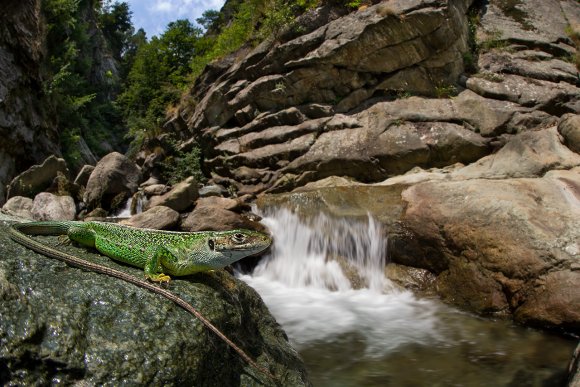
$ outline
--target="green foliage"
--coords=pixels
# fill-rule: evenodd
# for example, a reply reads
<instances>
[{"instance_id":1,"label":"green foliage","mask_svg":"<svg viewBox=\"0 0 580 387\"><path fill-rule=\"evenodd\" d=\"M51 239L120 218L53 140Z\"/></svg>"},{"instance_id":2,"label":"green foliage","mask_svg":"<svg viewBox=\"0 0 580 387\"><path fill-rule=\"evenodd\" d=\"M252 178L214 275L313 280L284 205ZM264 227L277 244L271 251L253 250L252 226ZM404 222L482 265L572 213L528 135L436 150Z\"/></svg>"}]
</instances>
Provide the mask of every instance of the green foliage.
<instances>
[{"instance_id":1,"label":"green foliage","mask_svg":"<svg viewBox=\"0 0 580 387\"><path fill-rule=\"evenodd\" d=\"M349 8L359 8L363 3L363 1L361 0L347 0L343 3Z\"/></svg>"},{"instance_id":2,"label":"green foliage","mask_svg":"<svg viewBox=\"0 0 580 387\"><path fill-rule=\"evenodd\" d=\"M153 37L150 42L139 45L135 53L133 64L129 72L125 89L119 97L117 101L123 112L129 131L129 138L133 140L132 148L137 150L143 140L157 135L165 117L165 113L168 105L176 101L187 83L189 70L189 64L192 58L196 54L198 41L201 35L201 30L195 27L187 20L178 20L169 24L165 32L159 37Z\"/></svg>"},{"instance_id":3,"label":"green foliage","mask_svg":"<svg viewBox=\"0 0 580 387\"><path fill-rule=\"evenodd\" d=\"M110 150L108 146L103 149L102 144L107 143L121 148L122 134L125 130L118 110L113 101L121 85L118 68L114 66L105 67L99 56L111 54L116 61L122 61L124 52L128 50L128 43L133 31L128 5L124 3L105 4L101 7L99 2L91 0L43 0L42 11L47 24L46 50L48 58L45 63L44 73L47 77L42 87L50 108L55 112L56 122L60 130L60 141L63 154L73 168L82 166L82 159L79 145L84 138L92 152L99 156ZM103 35L98 35L99 27Z\"/></svg>"},{"instance_id":4,"label":"green foliage","mask_svg":"<svg viewBox=\"0 0 580 387\"><path fill-rule=\"evenodd\" d=\"M216 36L208 36L200 40L198 47L198 55L193 58L191 64L192 78L194 79L201 74L206 65L214 60L222 58L237 50L245 44L253 44L271 37L277 38L280 32L293 25L297 16L319 4L320 0L276 0L272 1L262 0L248 0L240 3L236 10L232 21ZM220 23L219 18L215 18L213 23Z\"/></svg>"},{"instance_id":5,"label":"green foliage","mask_svg":"<svg viewBox=\"0 0 580 387\"><path fill-rule=\"evenodd\" d=\"M220 12L213 10L209 9L211 10L206 10L202 15L202 17L196 19L196 22L200 25L207 30L216 25L220 20L220 16L221 16Z\"/></svg>"},{"instance_id":6,"label":"green foliage","mask_svg":"<svg viewBox=\"0 0 580 387\"><path fill-rule=\"evenodd\" d=\"M435 87L435 93L437 98L448 98L457 95L457 89L454 85L446 84L440 84Z\"/></svg>"},{"instance_id":7,"label":"green foliage","mask_svg":"<svg viewBox=\"0 0 580 387\"><path fill-rule=\"evenodd\" d=\"M172 185L176 184L190 176L192 176L199 182L205 182L206 179L201 170L201 159L202 155L199 146L196 145L188 152L175 151L174 155L165 159L163 166L163 177Z\"/></svg>"}]
</instances>

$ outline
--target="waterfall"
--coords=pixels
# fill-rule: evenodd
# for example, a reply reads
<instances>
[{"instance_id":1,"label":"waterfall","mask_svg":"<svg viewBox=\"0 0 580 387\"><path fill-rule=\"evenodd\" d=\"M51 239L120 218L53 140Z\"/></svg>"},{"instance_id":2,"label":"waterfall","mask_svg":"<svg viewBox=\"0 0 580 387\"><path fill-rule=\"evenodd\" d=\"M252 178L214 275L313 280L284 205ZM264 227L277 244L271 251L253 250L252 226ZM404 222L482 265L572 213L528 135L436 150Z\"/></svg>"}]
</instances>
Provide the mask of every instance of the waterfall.
<instances>
[{"instance_id":1,"label":"waterfall","mask_svg":"<svg viewBox=\"0 0 580 387\"><path fill-rule=\"evenodd\" d=\"M275 239L273 254L256 268L254 274L284 283L291 287L309 287L344 291L353 288L352 280L345 271L363 281L364 287L381 293L384 287L392 287L383 275L386 253L386 243L381 225L370 217L367 223L344 219L333 219L323 214L318 215L308 224L301 222L297 215L287 210L282 210L271 217L266 217L263 221L273 234Z\"/></svg>"},{"instance_id":2,"label":"waterfall","mask_svg":"<svg viewBox=\"0 0 580 387\"><path fill-rule=\"evenodd\" d=\"M275 317L287 332L292 343L299 349L321 341L334 342L349 337L363 343L367 354L383 354L407 343L423 343L437 338L436 325L436 304L426 300L419 300L410 292L398 289L384 276L387 243L383 226L369 216L367 220L338 219L321 214L304 221L285 208L265 215L262 221L272 232L274 243L271 254L263 259L251 274L237 274L259 292Z\"/></svg>"}]
</instances>

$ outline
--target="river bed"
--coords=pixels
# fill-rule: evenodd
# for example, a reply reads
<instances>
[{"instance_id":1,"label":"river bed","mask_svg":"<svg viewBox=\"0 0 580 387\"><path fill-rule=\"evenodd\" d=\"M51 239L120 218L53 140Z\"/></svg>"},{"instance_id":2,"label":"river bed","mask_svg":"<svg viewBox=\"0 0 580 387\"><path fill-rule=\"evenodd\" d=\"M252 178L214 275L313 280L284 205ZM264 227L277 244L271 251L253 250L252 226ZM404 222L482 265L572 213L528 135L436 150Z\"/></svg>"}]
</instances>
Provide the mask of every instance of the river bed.
<instances>
[{"instance_id":1,"label":"river bed","mask_svg":"<svg viewBox=\"0 0 580 387\"><path fill-rule=\"evenodd\" d=\"M576 344L575 340L515 325L509 321L481 318L445 305L433 298L419 298L409 291L396 287L383 274L386 257L386 245L380 225L369 218L366 222L343 219L334 219L321 215L305 222L289 211L279 210L262 219L275 236L275 244L270 256L263 260L251 273L237 275L258 291L306 363L314 386L562 386L566 379L566 367ZM357 281L363 286L353 286L352 275L339 260L349 263L346 267L355 268Z\"/></svg>"}]
</instances>

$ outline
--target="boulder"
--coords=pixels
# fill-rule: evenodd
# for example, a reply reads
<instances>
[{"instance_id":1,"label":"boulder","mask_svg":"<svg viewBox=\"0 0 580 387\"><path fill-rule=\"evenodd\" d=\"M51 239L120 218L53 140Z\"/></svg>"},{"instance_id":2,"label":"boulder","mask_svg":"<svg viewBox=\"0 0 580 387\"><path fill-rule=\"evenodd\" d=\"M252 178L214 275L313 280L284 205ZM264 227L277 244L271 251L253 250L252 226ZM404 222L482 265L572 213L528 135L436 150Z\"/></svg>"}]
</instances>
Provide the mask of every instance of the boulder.
<instances>
[{"instance_id":1,"label":"boulder","mask_svg":"<svg viewBox=\"0 0 580 387\"><path fill-rule=\"evenodd\" d=\"M438 292L445 300L480 313L513 314L516 321L530 325L579 331L580 327L580 292L577 288L580 278L577 261L580 254L580 207L577 194L580 184L580 168L568 171L554 171L541 178L527 178L500 180L477 179L464 181L422 183L409 188L401 194L406 203L405 210L400 219L408 233L408 240L418 241L422 247L420 254L395 260L407 265L426 268L438 274L437 283Z\"/></svg>"},{"instance_id":2,"label":"boulder","mask_svg":"<svg viewBox=\"0 0 580 387\"><path fill-rule=\"evenodd\" d=\"M139 167L125 156L116 152L108 154L99 161L91 174L86 186L84 197L84 201L89 209L93 209L99 207L106 209L111 209L113 205L113 199L120 196L129 197L137 191L139 182L141 178L141 173Z\"/></svg>"},{"instance_id":3,"label":"boulder","mask_svg":"<svg viewBox=\"0 0 580 387\"><path fill-rule=\"evenodd\" d=\"M206 197L217 196L219 197L224 195L227 194L227 190L222 186L216 184L212 184L210 185L206 185L202 187L199 189L199 193L200 197Z\"/></svg>"},{"instance_id":4,"label":"boulder","mask_svg":"<svg viewBox=\"0 0 580 387\"><path fill-rule=\"evenodd\" d=\"M7 201L2 208L2 211L10 215L28 219L34 219L31 211L33 206L33 199L21 196L14 196Z\"/></svg>"},{"instance_id":5,"label":"boulder","mask_svg":"<svg viewBox=\"0 0 580 387\"><path fill-rule=\"evenodd\" d=\"M34 219L38 221L65 220L74 220L76 213L76 206L73 198L69 196L59 196L46 192L42 192L35 196L31 210L30 210Z\"/></svg>"},{"instance_id":6,"label":"boulder","mask_svg":"<svg viewBox=\"0 0 580 387\"><path fill-rule=\"evenodd\" d=\"M91 175L95 168L95 166L86 164L88 165L83 166L77 175L74 181L74 183L80 186L86 187L87 184Z\"/></svg>"},{"instance_id":7,"label":"boulder","mask_svg":"<svg viewBox=\"0 0 580 387\"><path fill-rule=\"evenodd\" d=\"M164 184L151 184L153 185L148 185L144 187L143 188L143 194L147 197L155 196L159 196L164 194L168 192L171 188Z\"/></svg>"},{"instance_id":8,"label":"boulder","mask_svg":"<svg viewBox=\"0 0 580 387\"><path fill-rule=\"evenodd\" d=\"M558 131L564 139L564 144L571 150L576 153L580 154L580 114L569 114L564 116L563 116L558 126Z\"/></svg>"},{"instance_id":9,"label":"boulder","mask_svg":"<svg viewBox=\"0 0 580 387\"><path fill-rule=\"evenodd\" d=\"M108 276L67 266L61 262L30 251L10 240L7 230L8 222L0 221L0 316L2 379L4 384L44 385L55 383L91 385L224 385L228 386L273 385L310 386L305 366L262 300L253 289L223 270L172 279L170 290L195 308L259 364L277 377L276 383L254 369L197 319L160 295ZM129 276L143 279L143 269L121 264L95 253L73 246L58 246L63 250L82 259L119 270ZM57 243L57 237L49 237L42 242L52 246Z\"/></svg>"},{"instance_id":10,"label":"boulder","mask_svg":"<svg viewBox=\"0 0 580 387\"><path fill-rule=\"evenodd\" d=\"M194 177L191 176L177 184L168 192L160 196L155 196L151 197L149 202L147 203L146 208L152 208L156 206L165 206L179 212L185 210L193 205L195 201L199 196L198 183Z\"/></svg>"},{"instance_id":11,"label":"boulder","mask_svg":"<svg viewBox=\"0 0 580 387\"><path fill-rule=\"evenodd\" d=\"M226 198L212 197L198 199L196 206L183 222L181 228L187 231L222 231L242 228L243 229L251 229L260 231L264 231L264 226L257 222L258 218L251 214L243 215L236 211L249 210L249 206L240 200Z\"/></svg>"},{"instance_id":12,"label":"boulder","mask_svg":"<svg viewBox=\"0 0 580 387\"><path fill-rule=\"evenodd\" d=\"M13 179L8 187L7 194L8 199L14 196L24 196L32 198L37 194L49 188L60 171L65 176L70 175L65 160L57 157L53 155L48 157L42 164L33 166Z\"/></svg>"},{"instance_id":13,"label":"boulder","mask_svg":"<svg viewBox=\"0 0 580 387\"><path fill-rule=\"evenodd\" d=\"M226 210L237 212L248 211L252 208L240 198L232 199L234 198L226 198L214 196L210 196L212 197L199 198L196 203L196 207L217 207L222 208Z\"/></svg>"},{"instance_id":14,"label":"boulder","mask_svg":"<svg viewBox=\"0 0 580 387\"><path fill-rule=\"evenodd\" d=\"M135 215L128 219L121 221L120 223L134 227L161 230L169 230L175 228L179 222L180 218L178 212L168 207L162 206L155 206L146 211Z\"/></svg>"}]
</instances>

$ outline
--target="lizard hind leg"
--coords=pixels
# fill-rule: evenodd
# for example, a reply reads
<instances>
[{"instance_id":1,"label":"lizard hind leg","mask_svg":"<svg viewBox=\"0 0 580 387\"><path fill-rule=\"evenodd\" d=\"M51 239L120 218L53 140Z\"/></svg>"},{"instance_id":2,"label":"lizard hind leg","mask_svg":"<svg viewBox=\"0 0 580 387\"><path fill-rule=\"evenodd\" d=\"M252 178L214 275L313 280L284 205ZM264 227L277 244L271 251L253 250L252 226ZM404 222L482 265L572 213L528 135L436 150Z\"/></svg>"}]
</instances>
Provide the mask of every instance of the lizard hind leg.
<instances>
[{"instance_id":1,"label":"lizard hind leg","mask_svg":"<svg viewBox=\"0 0 580 387\"><path fill-rule=\"evenodd\" d=\"M55 246L67 246L71 244L71 240L68 235L59 235L57 238L57 244L56 242Z\"/></svg>"}]
</instances>

